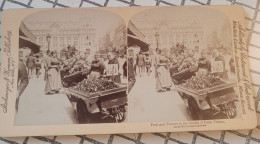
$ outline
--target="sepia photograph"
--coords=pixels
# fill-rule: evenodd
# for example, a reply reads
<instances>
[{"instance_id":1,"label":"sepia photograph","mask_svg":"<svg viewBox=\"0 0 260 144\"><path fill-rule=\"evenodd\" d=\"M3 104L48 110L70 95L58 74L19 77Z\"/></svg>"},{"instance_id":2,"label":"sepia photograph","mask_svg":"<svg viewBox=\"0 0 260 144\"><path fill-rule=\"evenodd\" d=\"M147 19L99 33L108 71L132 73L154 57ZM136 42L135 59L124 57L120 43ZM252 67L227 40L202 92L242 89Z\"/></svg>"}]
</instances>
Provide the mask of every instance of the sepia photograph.
<instances>
[{"instance_id":1,"label":"sepia photograph","mask_svg":"<svg viewBox=\"0 0 260 144\"><path fill-rule=\"evenodd\" d=\"M234 59L233 54L231 26L229 19L224 14L219 11L207 8L194 8L190 7L181 9L163 8L155 8L142 11L131 17L127 27L128 75L128 82L129 118L129 122L154 122L177 121L205 120L224 119L235 119L241 117L241 108L238 101L237 79Z\"/></svg>"},{"instance_id":2,"label":"sepia photograph","mask_svg":"<svg viewBox=\"0 0 260 144\"><path fill-rule=\"evenodd\" d=\"M119 15L107 11L91 9L59 9L57 10L43 10L29 15L22 20L19 30L19 51L18 82L16 103L15 107L16 111L14 123L19 126L30 125L51 125L74 124L101 123L118 123L127 121L127 86L126 57L127 53L126 40L126 26L123 20Z\"/></svg>"},{"instance_id":3,"label":"sepia photograph","mask_svg":"<svg viewBox=\"0 0 260 144\"><path fill-rule=\"evenodd\" d=\"M0 78L1 95L0 128L7 131L0 131L1 137L30 136L75 135L104 134L153 133L195 131L251 129L257 126L256 112L259 113L259 97L255 97L254 88L252 84L247 47L246 43L247 39L245 17L243 7L236 5L224 6L136 7L69 8L47 9L11 9L3 12L1 25L2 31L1 71Z\"/></svg>"}]
</instances>

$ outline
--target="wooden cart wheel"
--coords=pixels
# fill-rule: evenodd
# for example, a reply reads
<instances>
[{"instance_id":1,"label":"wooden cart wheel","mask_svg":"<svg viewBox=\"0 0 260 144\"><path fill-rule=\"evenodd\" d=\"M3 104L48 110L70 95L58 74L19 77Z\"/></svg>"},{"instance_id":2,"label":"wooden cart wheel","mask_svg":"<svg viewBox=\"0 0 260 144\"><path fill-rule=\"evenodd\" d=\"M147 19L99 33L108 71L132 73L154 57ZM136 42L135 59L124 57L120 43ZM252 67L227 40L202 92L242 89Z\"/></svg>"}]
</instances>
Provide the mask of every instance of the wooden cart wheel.
<instances>
[{"instance_id":1,"label":"wooden cart wheel","mask_svg":"<svg viewBox=\"0 0 260 144\"><path fill-rule=\"evenodd\" d=\"M76 113L78 121L80 124L89 123L90 123L90 113L88 112L85 104L84 101L80 100L79 100L77 102L76 108L77 108L76 112L77 111Z\"/></svg>"},{"instance_id":2,"label":"wooden cart wheel","mask_svg":"<svg viewBox=\"0 0 260 144\"><path fill-rule=\"evenodd\" d=\"M232 103L228 103L230 104L230 108L226 109L225 112L225 113L229 119L232 119L236 117L237 113L236 108L234 102L230 102Z\"/></svg>"},{"instance_id":3,"label":"wooden cart wheel","mask_svg":"<svg viewBox=\"0 0 260 144\"><path fill-rule=\"evenodd\" d=\"M123 122L126 118L126 113L123 109L125 108L120 108L118 112L114 114L115 121L118 123Z\"/></svg>"},{"instance_id":4,"label":"wooden cart wheel","mask_svg":"<svg viewBox=\"0 0 260 144\"><path fill-rule=\"evenodd\" d=\"M114 116L117 123L123 122L126 118L126 112L119 112L114 115L116 116Z\"/></svg>"},{"instance_id":5,"label":"wooden cart wheel","mask_svg":"<svg viewBox=\"0 0 260 144\"><path fill-rule=\"evenodd\" d=\"M201 120L202 119L202 115L200 110L195 100L191 97L189 97L188 100L188 110L193 120Z\"/></svg>"}]
</instances>

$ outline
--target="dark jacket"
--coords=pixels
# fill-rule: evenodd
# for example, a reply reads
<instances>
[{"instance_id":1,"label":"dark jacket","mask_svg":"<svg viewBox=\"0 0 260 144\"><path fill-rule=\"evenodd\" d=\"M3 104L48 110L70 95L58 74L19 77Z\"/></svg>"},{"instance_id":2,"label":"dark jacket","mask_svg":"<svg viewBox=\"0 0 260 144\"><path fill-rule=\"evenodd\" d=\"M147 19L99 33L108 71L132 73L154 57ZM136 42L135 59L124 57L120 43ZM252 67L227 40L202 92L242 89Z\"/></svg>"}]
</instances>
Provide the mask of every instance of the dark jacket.
<instances>
[{"instance_id":1,"label":"dark jacket","mask_svg":"<svg viewBox=\"0 0 260 144\"><path fill-rule=\"evenodd\" d=\"M125 63L123 65L123 76L127 77L127 61L125 61Z\"/></svg>"},{"instance_id":2,"label":"dark jacket","mask_svg":"<svg viewBox=\"0 0 260 144\"><path fill-rule=\"evenodd\" d=\"M209 60L205 58L199 58L198 68L200 68L208 70L209 73L211 70L211 64Z\"/></svg>"},{"instance_id":3,"label":"dark jacket","mask_svg":"<svg viewBox=\"0 0 260 144\"><path fill-rule=\"evenodd\" d=\"M128 72L127 70L128 74L128 92L130 92L135 83L136 79L135 79L134 64L133 65L134 61L132 58L129 58L127 62L127 66L128 70L127 68Z\"/></svg>"},{"instance_id":4,"label":"dark jacket","mask_svg":"<svg viewBox=\"0 0 260 144\"><path fill-rule=\"evenodd\" d=\"M18 84L17 89L19 91L19 95L20 95L22 94L24 90L27 86L29 82L28 75L25 64L24 64L22 60L19 60L18 67L18 82L17 80Z\"/></svg>"},{"instance_id":5,"label":"dark jacket","mask_svg":"<svg viewBox=\"0 0 260 144\"><path fill-rule=\"evenodd\" d=\"M99 72L102 76L103 75L105 67L104 62L101 60L96 60L92 61L91 67L91 71Z\"/></svg>"},{"instance_id":6,"label":"dark jacket","mask_svg":"<svg viewBox=\"0 0 260 144\"><path fill-rule=\"evenodd\" d=\"M35 68L37 69L41 69L41 62L39 58L38 57L35 61Z\"/></svg>"},{"instance_id":7,"label":"dark jacket","mask_svg":"<svg viewBox=\"0 0 260 144\"><path fill-rule=\"evenodd\" d=\"M140 53L137 57L138 61L137 59L137 64L138 66L142 66L145 65L145 55L141 54Z\"/></svg>"},{"instance_id":8,"label":"dark jacket","mask_svg":"<svg viewBox=\"0 0 260 144\"><path fill-rule=\"evenodd\" d=\"M35 57L31 56L30 55L27 59L26 65L28 68L32 68L35 67L36 59Z\"/></svg>"}]
</instances>

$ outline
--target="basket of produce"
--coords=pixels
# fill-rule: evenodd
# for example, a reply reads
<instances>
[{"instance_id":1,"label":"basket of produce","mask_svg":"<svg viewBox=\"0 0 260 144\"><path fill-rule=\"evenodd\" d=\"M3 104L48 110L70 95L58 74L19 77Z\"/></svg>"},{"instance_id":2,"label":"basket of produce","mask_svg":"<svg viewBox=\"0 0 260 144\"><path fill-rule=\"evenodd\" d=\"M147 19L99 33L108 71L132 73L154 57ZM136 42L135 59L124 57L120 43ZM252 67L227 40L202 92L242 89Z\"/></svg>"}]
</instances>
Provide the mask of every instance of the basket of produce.
<instances>
[{"instance_id":1,"label":"basket of produce","mask_svg":"<svg viewBox=\"0 0 260 144\"><path fill-rule=\"evenodd\" d=\"M184 82L186 83L183 83L177 86L179 91L186 93L187 93L190 95L201 95L223 90L228 88L236 86L236 85L235 81L227 80L222 80L222 79L218 77L214 77L213 75L196 75L198 76L193 76L189 79Z\"/></svg>"}]
</instances>

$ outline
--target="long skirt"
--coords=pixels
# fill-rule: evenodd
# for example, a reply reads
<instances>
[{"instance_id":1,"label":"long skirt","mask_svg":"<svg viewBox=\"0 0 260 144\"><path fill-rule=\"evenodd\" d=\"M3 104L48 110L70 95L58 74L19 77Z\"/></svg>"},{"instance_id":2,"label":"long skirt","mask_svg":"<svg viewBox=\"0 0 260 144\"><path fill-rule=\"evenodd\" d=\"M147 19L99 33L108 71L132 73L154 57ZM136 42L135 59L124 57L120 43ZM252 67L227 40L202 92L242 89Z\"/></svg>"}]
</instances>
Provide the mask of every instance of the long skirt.
<instances>
[{"instance_id":1,"label":"long skirt","mask_svg":"<svg viewBox=\"0 0 260 144\"><path fill-rule=\"evenodd\" d=\"M53 91L57 91L61 89L62 87L61 77L59 71L58 71L54 68L50 69L49 69L47 74L48 74L47 76L45 88L45 92L47 93Z\"/></svg>"},{"instance_id":2,"label":"long skirt","mask_svg":"<svg viewBox=\"0 0 260 144\"><path fill-rule=\"evenodd\" d=\"M171 78L170 76L170 72L168 70L165 66L160 66L155 70L157 71L156 84L156 89L159 90L167 88L170 88L172 84Z\"/></svg>"}]
</instances>

